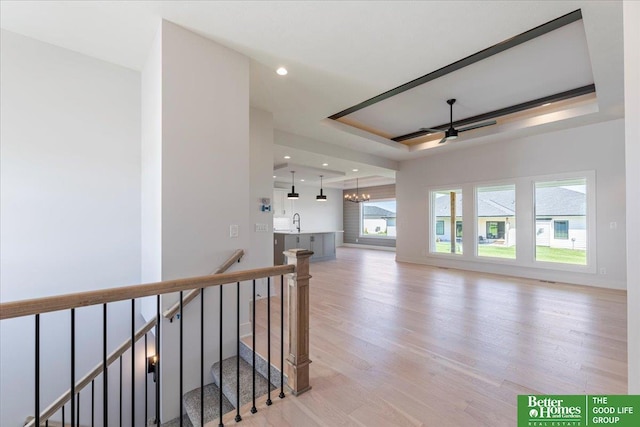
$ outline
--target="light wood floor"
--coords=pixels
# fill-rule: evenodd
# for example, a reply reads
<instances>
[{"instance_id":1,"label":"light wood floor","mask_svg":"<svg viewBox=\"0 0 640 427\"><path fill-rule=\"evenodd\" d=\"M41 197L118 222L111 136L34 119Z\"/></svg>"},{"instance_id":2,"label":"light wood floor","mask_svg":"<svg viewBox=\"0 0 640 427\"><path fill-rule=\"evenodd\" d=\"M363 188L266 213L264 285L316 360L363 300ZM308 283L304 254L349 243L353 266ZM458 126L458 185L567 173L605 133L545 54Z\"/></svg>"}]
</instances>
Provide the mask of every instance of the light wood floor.
<instances>
[{"instance_id":1,"label":"light wood floor","mask_svg":"<svg viewBox=\"0 0 640 427\"><path fill-rule=\"evenodd\" d=\"M438 426L516 426L516 395L521 394L623 394L627 393L626 326L626 292L616 291L435 268L394 262L395 253L347 248L339 248L337 260L311 264L311 309L310 330L312 390L298 397L288 395L282 401L273 393L274 405L267 408L262 401L255 416L244 410L243 426ZM272 302L274 336L272 357L274 364L279 365L279 304ZM257 347L264 355L264 300L259 302ZM235 424L229 418L225 425Z\"/></svg>"}]
</instances>

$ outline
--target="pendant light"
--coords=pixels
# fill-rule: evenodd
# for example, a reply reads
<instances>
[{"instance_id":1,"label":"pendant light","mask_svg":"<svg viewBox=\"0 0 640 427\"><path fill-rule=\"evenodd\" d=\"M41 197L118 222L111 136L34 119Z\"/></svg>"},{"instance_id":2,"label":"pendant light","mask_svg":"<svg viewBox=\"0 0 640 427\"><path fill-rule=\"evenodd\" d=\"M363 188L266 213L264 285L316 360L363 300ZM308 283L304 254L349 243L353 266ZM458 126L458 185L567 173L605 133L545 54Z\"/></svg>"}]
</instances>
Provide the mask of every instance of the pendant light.
<instances>
[{"instance_id":1,"label":"pendant light","mask_svg":"<svg viewBox=\"0 0 640 427\"><path fill-rule=\"evenodd\" d=\"M321 182L320 193L320 194L316 196L316 201L322 202L326 202L327 198L327 196L323 194L322 181L323 175L320 175Z\"/></svg>"},{"instance_id":2,"label":"pendant light","mask_svg":"<svg viewBox=\"0 0 640 427\"><path fill-rule=\"evenodd\" d=\"M370 195L364 193L360 195L359 193L358 178L356 178L356 192L352 194L346 194L344 197L346 201L351 201L349 202L357 203L366 202L370 200Z\"/></svg>"},{"instance_id":3,"label":"pendant light","mask_svg":"<svg viewBox=\"0 0 640 427\"><path fill-rule=\"evenodd\" d=\"M296 200L299 198L299 194L295 192L294 179L294 177L295 171L291 171L292 175L292 187L291 192L287 194L287 198L291 200Z\"/></svg>"}]
</instances>

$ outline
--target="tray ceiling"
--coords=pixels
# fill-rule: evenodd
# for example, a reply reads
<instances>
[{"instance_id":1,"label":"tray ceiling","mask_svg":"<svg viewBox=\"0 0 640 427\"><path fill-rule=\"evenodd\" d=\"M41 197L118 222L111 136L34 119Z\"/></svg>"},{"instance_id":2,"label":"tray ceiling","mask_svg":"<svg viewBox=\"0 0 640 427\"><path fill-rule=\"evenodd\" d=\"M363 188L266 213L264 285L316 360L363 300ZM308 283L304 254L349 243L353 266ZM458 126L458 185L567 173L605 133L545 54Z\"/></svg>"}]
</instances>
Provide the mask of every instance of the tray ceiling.
<instances>
[{"instance_id":1,"label":"tray ceiling","mask_svg":"<svg viewBox=\"0 0 640 427\"><path fill-rule=\"evenodd\" d=\"M422 128L433 128L449 123L449 107L445 101L450 98L458 99L453 109L454 122L562 93L584 88L575 96L594 91L594 81L585 31L581 14L579 10L536 28L554 25L554 29L460 68L454 63L447 67L454 70L446 73L447 66L437 72L440 76L413 87L411 82L348 109L331 117L344 123L389 139L401 140ZM500 48L527 34L523 33L485 50ZM558 27L560 18L567 22ZM427 80L429 73L420 79ZM482 51L475 55L484 55ZM430 43L425 43L426 50Z\"/></svg>"}]
</instances>

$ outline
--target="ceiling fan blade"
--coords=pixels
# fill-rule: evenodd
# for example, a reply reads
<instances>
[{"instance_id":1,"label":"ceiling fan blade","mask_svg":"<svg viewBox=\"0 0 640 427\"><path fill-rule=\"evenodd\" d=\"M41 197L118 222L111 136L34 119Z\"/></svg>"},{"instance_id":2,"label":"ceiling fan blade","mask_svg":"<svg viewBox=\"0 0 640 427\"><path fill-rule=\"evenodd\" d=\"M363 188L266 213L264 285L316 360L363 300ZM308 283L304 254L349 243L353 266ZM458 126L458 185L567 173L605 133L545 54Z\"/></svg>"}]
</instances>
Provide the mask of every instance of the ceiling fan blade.
<instances>
[{"instance_id":1,"label":"ceiling fan blade","mask_svg":"<svg viewBox=\"0 0 640 427\"><path fill-rule=\"evenodd\" d=\"M437 143L440 144L441 144L447 141L448 137L444 136L446 137L444 137Z\"/></svg>"},{"instance_id":2,"label":"ceiling fan blade","mask_svg":"<svg viewBox=\"0 0 640 427\"><path fill-rule=\"evenodd\" d=\"M430 128L420 128L419 131L424 132L432 133L436 133L445 132L445 130L436 129Z\"/></svg>"},{"instance_id":3,"label":"ceiling fan blade","mask_svg":"<svg viewBox=\"0 0 640 427\"><path fill-rule=\"evenodd\" d=\"M494 119L493 121L490 121L472 125L464 127L458 128L458 132L464 132L466 131L484 127L494 125L497 123Z\"/></svg>"}]
</instances>

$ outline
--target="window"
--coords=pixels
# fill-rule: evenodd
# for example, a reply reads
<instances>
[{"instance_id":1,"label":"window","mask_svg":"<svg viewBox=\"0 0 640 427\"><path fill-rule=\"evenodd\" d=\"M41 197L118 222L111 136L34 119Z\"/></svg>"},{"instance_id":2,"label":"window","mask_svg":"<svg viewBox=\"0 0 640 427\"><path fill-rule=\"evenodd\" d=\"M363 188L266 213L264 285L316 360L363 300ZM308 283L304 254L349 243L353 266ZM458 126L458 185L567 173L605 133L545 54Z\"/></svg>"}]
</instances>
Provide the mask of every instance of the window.
<instances>
[{"instance_id":1,"label":"window","mask_svg":"<svg viewBox=\"0 0 640 427\"><path fill-rule=\"evenodd\" d=\"M436 253L463 254L462 236L463 232L462 203L462 190L458 189L451 190L441 190L431 192L432 237L431 246L431 252Z\"/></svg>"},{"instance_id":2,"label":"window","mask_svg":"<svg viewBox=\"0 0 640 427\"><path fill-rule=\"evenodd\" d=\"M588 222L587 213L587 185L586 178L542 182L535 182L535 227L536 261L570 264L587 265L587 226Z\"/></svg>"},{"instance_id":3,"label":"window","mask_svg":"<svg viewBox=\"0 0 640 427\"><path fill-rule=\"evenodd\" d=\"M391 200L380 200L365 202L361 203L361 225L360 236L365 237L388 238L396 238L396 199Z\"/></svg>"},{"instance_id":4,"label":"window","mask_svg":"<svg viewBox=\"0 0 640 427\"><path fill-rule=\"evenodd\" d=\"M477 187L476 208L478 237L477 242L477 255L483 257L491 257L516 259L516 207L515 200L516 190L515 185L501 185L497 186Z\"/></svg>"},{"instance_id":5,"label":"window","mask_svg":"<svg viewBox=\"0 0 640 427\"><path fill-rule=\"evenodd\" d=\"M556 239L560 239L567 240L569 237L569 221L565 220L563 221L554 221L554 238Z\"/></svg>"}]
</instances>

